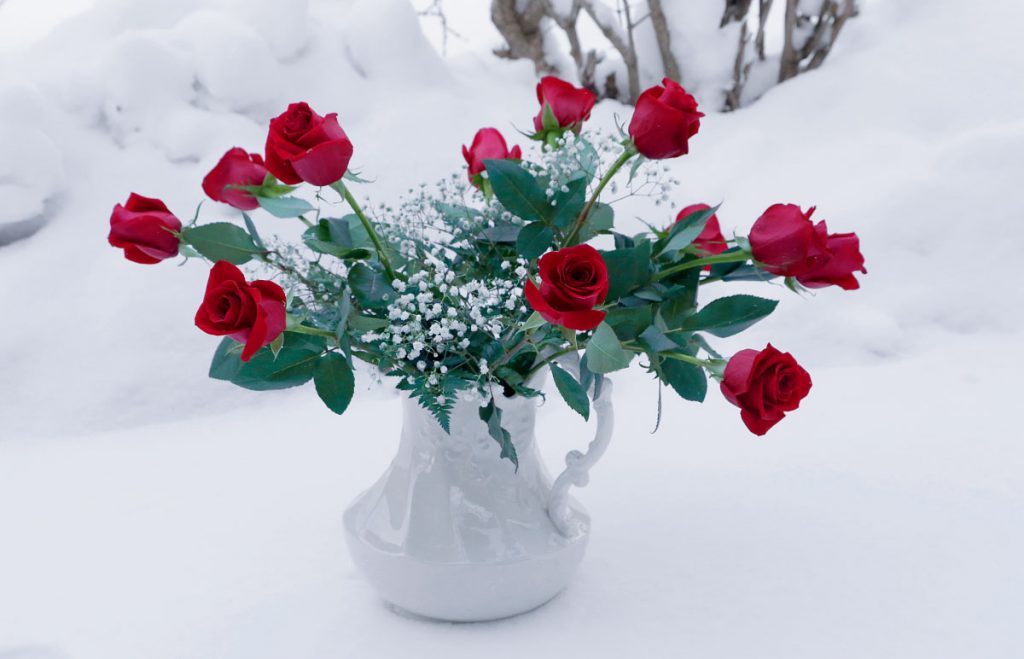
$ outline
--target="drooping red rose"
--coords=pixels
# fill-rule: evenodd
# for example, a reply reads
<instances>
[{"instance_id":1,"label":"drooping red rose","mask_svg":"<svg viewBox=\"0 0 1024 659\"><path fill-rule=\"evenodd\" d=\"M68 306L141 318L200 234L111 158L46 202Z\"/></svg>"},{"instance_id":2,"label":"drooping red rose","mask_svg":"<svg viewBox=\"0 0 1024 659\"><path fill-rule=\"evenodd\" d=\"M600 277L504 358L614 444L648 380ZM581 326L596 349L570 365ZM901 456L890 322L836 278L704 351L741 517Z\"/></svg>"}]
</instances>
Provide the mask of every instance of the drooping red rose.
<instances>
[{"instance_id":1,"label":"drooping red rose","mask_svg":"<svg viewBox=\"0 0 1024 659\"><path fill-rule=\"evenodd\" d=\"M741 418L749 430L759 436L763 435L790 412L798 408L801 401L810 391L812 384L810 376L789 353L782 353L770 344L761 351L750 349L739 351L731 358L726 366L721 384L721 391L727 400L741 409Z\"/></svg>"},{"instance_id":2,"label":"drooping red rose","mask_svg":"<svg viewBox=\"0 0 1024 659\"><path fill-rule=\"evenodd\" d=\"M518 145L509 150L506 141L500 132L494 128L487 127L479 130L474 137L470 147L463 146L462 151L468 166L468 172L469 180L479 188L479 180L477 176L485 170L484 161L490 159L521 159L521 150Z\"/></svg>"},{"instance_id":3,"label":"drooping red rose","mask_svg":"<svg viewBox=\"0 0 1024 659\"><path fill-rule=\"evenodd\" d=\"M575 87L570 83L553 76L544 76L536 87L537 98L542 108L534 119L535 130L539 132L544 130L543 119L545 106L549 106L560 128L567 128L577 132L581 129L582 125L589 117L596 100L595 95L589 90Z\"/></svg>"},{"instance_id":4,"label":"drooping red rose","mask_svg":"<svg viewBox=\"0 0 1024 659\"><path fill-rule=\"evenodd\" d=\"M285 293L277 283L264 280L247 281L241 271L234 265L226 261L218 261L211 270L203 301L196 314L195 323L198 328L209 334L217 336L228 336L245 345L241 357L242 361L248 361L258 350L274 341L284 330L286 324Z\"/></svg>"},{"instance_id":5,"label":"drooping red rose","mask_svg":"<svg viewBox=\"0 0 1024 659\"><path fill-rule=\"evenodd\" d=\"M264 182L267 172L263 159L259 154L249 154L243 148L235 147L226 152L217 164L203 179L202 188L211 199L228 204L241 210L252 210L258 208L258 202L252 193L234 186L259 186Z\"/></svg>"},{"instance_id":6,"label":"drooping red rose","mask_svg":"<svg viewBox=\"0 0 1024 659\"><path fill-rule=\"evenodd\" d=\"M702 231L694 240L693 244L701 251L703 256L715 255L726 251L727 247L725 238L721 232L720 225L716 215L712 214L708 219ZM711 208L708 204L698 203L683 208L677 215L676 222L694 213L707 210Z\"/></svg>"},{"instance_id":7,"label":"drooping red rose","mask_svg":"<svg viewBox=\"0 0 1024 659\"><path fill-rule=\"evenodd\" d=\"M798 277L824 265L830 258L825 236L817 231L810 219L816 208L812 207L805 213L795 204L773 204L755 222L749 234L749 239L753 257L765 271L778 275Z\"/></svg>"},{"instance_id":8,"label":"drooping red rose","mask_svg":"<svg viewBox=\"0 0 1024 659\"><path fill-rule=\"evenodd\" d=\"M593 308L605 301L609 288L607 267L599 251L588 245L582 244L543 254L539 262L539 269L542 282L539 288L528 278L523 292L531 306L548 322L579 331L592 330L604 320L606 313Z\"/></svg>"},{"instance_id":9,"label":"drooping red rose","mask_svg":"<svg viewBox=\"0 0 1024 659\"><path fill-rule=\"evenodd\" d=\"M826 248L830 255L827 261L797 276L797 280L803 285L809 288L820 288L835 285L845 290L856 290L860 285L853 273L858 271L865 274L868 272L864 266L864 258L860 251L858 236L854 233L829 234L825 220L815 225L815 230L819 237L825 241Z\"/></svg>"},{"instance_id":10,"label":"drooping red rose","mask_svg":"<svg viewBox=\"0 0 1024 659\"><path fill-rule=\"evenodd\" d=\"M629 127L629 133L638 151L649 159L674 158L688 153L688 140L698 132L703 113L699 112L696 100L677 83L669 78L664 78L661 86L653 86L639 95Z\"/></svg>"},{"instance_id":11,"label":"drooping red rose","mask_svg":"<svg viewBox=\"0 0 1024 659\"><path fill-rule=\"evenodd\" d=\"M108 237L110 245L124 250L124 255L128 260L142 264L153 264L178 255L180 240L173 232L179 232L182 227L180 220L171 213L164 203L158 199L145 197L132 193L124 205L118 204L114 207L110 219L110 231Z\"/></svg>"},{"instance_id":12,"label":"drooping red rose","mask_svg":"<svg viewBox=\"0 0 1024 659\"><path fill-rule=\"evenodd\" d=\"M271 120L266 145L266 167L276 178L291 186L303 181L318 186L328 185L341 179L346 171L353 152L353 146L338 122L336 112L321 117L305 103L292 103L284 113Z\"/></svg>"}]
</instances>

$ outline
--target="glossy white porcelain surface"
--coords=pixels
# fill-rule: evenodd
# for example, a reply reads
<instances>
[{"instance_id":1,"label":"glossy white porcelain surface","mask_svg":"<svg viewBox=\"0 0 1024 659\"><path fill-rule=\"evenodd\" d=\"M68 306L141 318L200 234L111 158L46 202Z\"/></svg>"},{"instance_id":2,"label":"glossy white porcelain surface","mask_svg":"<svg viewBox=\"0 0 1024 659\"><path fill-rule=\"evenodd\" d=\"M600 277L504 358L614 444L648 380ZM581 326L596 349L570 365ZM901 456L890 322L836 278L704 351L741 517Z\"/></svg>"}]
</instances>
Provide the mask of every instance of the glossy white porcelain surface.
<instances>
[{"instance_id":1,"label":"glossy white porcelain surface","mask_svg":"<svg viewBox=\"0 0 1024 659\"><path fill-rule=\"evenodd\" d=\"M586 483L586 471L603 450L611 434L610 385L598 404L598 435L587 454L572 451L558 489L552 494L552 479L537 453L535 431L537 399L500 398L504 427L511 433L519 458L518 474L512 463L499 457L499 448L478 416L479 402L459 400L451 416L451 435L445 433L429 413L408 397L403 399L403 429L397 456L379 480L347 509L344 520L349 549L358 568L386 601L413 614L450 621L477 621L505 617L528 611L551 599L566 586L583 557L589 533L589 519L582 506L566 493L569 485Z\"/></svg>"}]
</instances>

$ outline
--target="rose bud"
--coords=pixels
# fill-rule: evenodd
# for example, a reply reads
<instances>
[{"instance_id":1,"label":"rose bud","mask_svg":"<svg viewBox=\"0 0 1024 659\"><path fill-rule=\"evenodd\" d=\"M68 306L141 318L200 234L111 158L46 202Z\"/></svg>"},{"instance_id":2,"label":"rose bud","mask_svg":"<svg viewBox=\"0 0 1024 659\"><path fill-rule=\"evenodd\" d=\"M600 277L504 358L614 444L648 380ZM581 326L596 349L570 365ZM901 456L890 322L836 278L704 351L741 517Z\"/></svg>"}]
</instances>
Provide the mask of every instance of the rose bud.
<instances>
[{"instance_id":1,"label":"rose bud","mask_svg":"<svg viewBox=\"0 0 1024 659\"><path fill-rule=\"evenodd\" d=\"M226 261L218 261L211 270L203 301L196 314L195 323L198 328L209 334L217 336L228 336L245 345L240 359L247 361L259 350L272 342L284 331L286 323L285 294L282 288L274 282L263 280L247 282L242 272L234 265Z\"/></svg>"},{"instance_id":2,"label":"rose bud","mask_svg":"<svg viewBox=\"0 0 1024 659\"><path fill-rule=\"evenodd\" d=\"M542 280L540 289L528 278L523 291L529 303L547 322L579 331L592 330L604 320L606 313L593 308L605 301L609 288L607 267L599 251L588 245L582 244L543 254L539 262L539 269Z\"/></svg>"},{"instance_id":3,"label":"rose bud","mask_svg":"<svg viewBox=\"0 0 1024 659\"><path fill-rule=\"evenodd\" d=\"M859 249L859 238L855 233L829 234L824 220L814 226L818 236L823 239L831 256L827 261L797 276L797 280L803 285L809 288L819 288L835 285L845 290L854 290L859 288L859 283L853 273L859 271L865 274L864 258Z\"/></svg>"},{"instance_id":4,"label":"rose bud","mask_svg":"<svg viewBox=\"0 0 1024 659\"><path fill-rule=\"evenodd\" d=\"M462 151L468 166L468 178L477 187L481 186L481 173L485 170L484 161L490 159L521 159L521 150L519 146L515 146L509 151L505 139L497 129L488 127L480 129L475 135L470 147L463 146Z\"/></svg>"},{"instance_id":5,"label":"rose bud","mask_svg":"<svg viewBox=\"0 0 1024 659\"><path fill-rule=\"evenodd\" d=\"M749 237L753 257L765 271L782 276L799 276L819 267L829 260L829 254L825 237L816 230L810 218L816 208L812 207L805 213L796 204L773 204L753 224Z\"/></svg>"},{"instance_id":6,"label":"rose bud","mask_svg":"<svg viewBox=\"0 0 1024 659\"><path fill-rule=\"evenodd\" d=\"M542 107L534 120L535 130L539 133L549 130L568 129L578 133L584 121L588 119L597 98L590 90L576 87L565 81L553 76L544 76L536 88L537 98ZM558 126L545 125L544 118L545 108L549 108Z\"/></svg>"},{"instance_id":7,"label":"rose bud","mask_svg":"<svg viewBox=\"0 0 1024 659\"><path fill-rule=\"evenodd\" d=\"M341 179L346 171L353 152L353 146L338 122L336 112L321 117L305 102L290 104L286 112L271 120L266 145L266 168L277 178L290 186L304 181L317 186L329 185Z\"/></svg>"},{"instance_id":8,"label":"rose bud","mask_svg":"<svg viewBox=\"0 0 1024 659\"><path fill-rule=\"evenodd\" d=\"M688 153L688 140L698 132L703 113L699 112L696 100L677 83L666 77L660 86L651 87L639 95L629 127L629 133L638 151L646 157L652 159L674 158Z\"/></svg>"},{"instance_id":9,"label":"rose bud","mask_svg":"<svg viewBox=\"0 0 1024 659\"><path fill-rule=\"evenodd\" d=\"M693 243L704 257L725 252L727 248L726 240L721 232L719 223L716 215L712 214L708 219L701 233L694 239ZM707 210L711 208L708 204L698 203L683 208L677 215L676 222L680 221L691 214Z\"/></svg>"},{"instance_id":10,"label":"rose bud","mask_svg":"<svg viewBox=\"0 0 1024 659\"><path fill-rule=\"evenodd\" d=\"M244 149L236 147L226 152L217 164L203 179L202 187L207 196L216 201L228 204L240 210L252 210L259 207L258 202L251 192L238 186L259 186L264 182L267 172L263 159L259 154L249 154Z\"/></svg>"},{"instance_id":11,"label":"rose bud","mask_svg":"<svg viewBox=\"0 0 1024 659\"><path fill-rule=\"evenodd\" d=\"M807 395L812 385L810 376L789 353L782 353L769 344L764 350L758 351L751 349L742 350L733 356L725 367L721 390L727 400L741 409L741 418L749 430L759 436L764 435L768 430L785 417L786 413L797 409L801 400Z\"/></svg>"},{"instance_id":12,"label":"rose bud","mask_svg":"<svg viewBox=\"0 0 1024 659\"><path fill-rule=\"evenodd\" d=\"M124 256L131 261L143 264L153 264L178 255L180 239L174 234L182 229L181 221L172 214L161 200L145 197L132 193L124 205L116 204L110 218L110 229L108 240L111 245L124 250Z\"/></svg>"}]
</instances>

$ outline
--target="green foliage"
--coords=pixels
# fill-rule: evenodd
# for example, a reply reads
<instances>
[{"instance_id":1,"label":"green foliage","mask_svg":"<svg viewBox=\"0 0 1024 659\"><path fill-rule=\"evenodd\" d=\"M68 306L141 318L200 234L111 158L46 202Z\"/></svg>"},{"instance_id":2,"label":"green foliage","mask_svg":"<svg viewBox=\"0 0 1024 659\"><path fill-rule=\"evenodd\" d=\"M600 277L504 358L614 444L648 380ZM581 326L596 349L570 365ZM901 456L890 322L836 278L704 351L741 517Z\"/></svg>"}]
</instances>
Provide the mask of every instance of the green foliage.
<instances>
[{"instance_id":1,"label":"green foliage","mask_svg":"<svg viewBox=\"0 0 1024 659\"><path fill-rule=\"evenodd\" d=\"M680 250L689 246L703 230L707 222L720 206L720 204L708 209L694 212L682 218L672 226L666 238L660 241L656 253L668 253Z\"/></svg>"},{"instance_id":2,"label":"green foliage","mask_svg":"<svg viewBox=\"0 0 1024 659\"><path fill-rule=\"evenodd\" d=\"M554 200L555 209L552 220L555 227L563 230L571 227L585 206L588 180L585 176L571 180L566 183L567 191L556 194Z\"/></svg>"},{"instance_id":3,"label":"green foliage","mask_svg":"<svg viewBox=\"0 0 1024 659\"><path fill-rule=\"evenodd\" d=\"M582 416L585 420L589 420L590 407L587 393L581 384L569 373L562 369L557 363L553 362L549 365L557 389L570 408Z\"/></svg>"},{"instance_id":4,"label":"green foliage","mask_svg":"<svg viewBox=\"0 0 1024 659\"><path fill-rule=\"evenodd\" d=\"M510 434L501 424L502 412L492 398L487 405L479 407L479 417L486 424L489 434L498 444L500 448L500 458L511 460L517 472L519 466L517 453Z\"/></svg>"},{"instance_id":5,"label":"green foliage","mask_svg":"<svg viewBox=\"0 0 1024 659\"><path fill-rule=\"evenodd\" d=\"M318 395L331 411L340 415L346 410L353 397L355 383L353 371L345 357L337 352L327 352L316 363L313 374L314 384Z\"/></svg>"},{"instance_id":6,"label":"green foliage","mask_svg":"<svg viewBox=\"0 0 1024 659\"><path fill-rule=\"evenodd\" d=\"M778 301L747 295L734 295L715 300L682 322L681 327L684 329L705 331L719 337L728 337L743 331L768 315L777 307Z\"/></svg>"},{"instance_id":7,"label":"green foliage","mask_svg":"<svg viewBox=\"0 0 1024 659\"><path fill-rule=\"evenodd\" d=\"M261 208L278 218L288 218L297 217L305 213L317 210L308 201L294 197L266 197L258 196L257 200Z\"/></svg>"},{"instance_id":8,"label":"green foliage","mask_svg":"<svg viewBox=\"0 0 1024 659\"><path fill-rule=\"evenodd\" d=\"M586 353L588 367L592 372L603 374L622 369L628 366L632 356L622 346L614 331L607 322L602 322L595 330L587 344Z\"/></svg>"},{"instance_id":9,"label":"green foliage","mask_svg":"<svg viewBox=\"0 0 1024 659\"><path fill-rule=\"evenodd\" d=\"M371 258L373 251L364 247L356 247L351 233L349 217L344 218L321 218L318 223L304 232L302 237L305 244L315 252L331 255L341 259L351 260Z\"/></svg>"},{"instance_id":10,"label":"green foliage","mask_svg":"<svg viewBox=\"0 0 1024 659\"><path fill-rule=\"evenodd\" d=\"M256 255L264 252L245 229L226 222L218 222L188 228L181 231L182 239L189 244L201 255L214 262L223 260L238 265L246 263Z\"/></svg>"},{"instance_id":11,"label":"green foliage","mask_svg":"<svg viewBox=\"0 0 1024 659\"><path fill-rule=\"evenodd\" d=\"M550 247L554 238L553 230L541 222L533 222L524 226L517 236L516 246L518 253L524 258L530 260L536 259Z\"/></svg>"},{"instance_id":12,"label":"green foliage","mask_svg":"<svg viewBox=\"0 0 1024 659\"><path fill-rule=\"evenodd\" d=\"M651 243L645 242L633 247L601 252L608 270L609 290L606 299L610 301L617 299L648 282L651 274Z\"/></svg>"},{"instance_id":13,"label":"green foliage","mask_svg":"<svg viewBox=\"0 0 1024 659\"><path fill-rule=\"evenodd\" d=\"M241 362L241 345L230 338L224 338L214 354L209 373L211 378L229 381L238 386L253 390L268 390L288 388L303 384L312 378L317 363L325 348L324 338L290 332L286 332L284 342L276 356L269 346L257 351L248 362Z\"/></svg>"},{"instance_id":14,"label":"green foliage","mask_svg":"<svg viewBox=\"0 0 1024 659\"><path fill-rule=\"evenodd\" d=\"M663 358L657 369L658 374L662 381L671 386L679 396L687 400L698 402L703 402L707 392L707 378L702 368L692 364L670 358Z\"/></svg>"},{"instance_id":15,"label":"green foliage","mask_svg":"<svg viewBox=\"0 0 1024 659\"><path fill-rule=\"evenodd\" d=\"M397 293L392 287L385 274L364 263L358 263L350 269L348 282L354 296L362 308L369 309L381 309L386 307L397 298Z\"/></svg>"},{"instance_id":16,"label":"green foliage","mask_svg":"<svg viewBox=\"0 0 1024 659\"><path fill-rule=\"evenodd\" d=\"M637 338L651 323L653 319L653 305L643 304L639 306L629 307L616 306L609 309L605 320L614 330L616 335L623 340L631 340Z\"/></svg>"},{"instance_id":17,"label":"green foliage","mask_svg":"<svg viewBox=\"0 0 1024 659\"><path fill-rule=\"evenodd\" d=\"M495 195L504 207L510 212L528 222L542 221L550 224L554 210L548 201L544 187L529 173L516 162L509 160L499 159L497 160L485 160L484 164Z\"/></svg>"},{"instance_id":18,"label":"green foliage","mask_svg":"<svg viewBox=\"0 0 1024 659\"><path fill-rule=\"evenodd\" d=\"M583 243L588 241L603 232L611 230L614 224L614 213L611 206L597 202L590 211L576 238L576 243Z\"/></svg>"}]
</instances>

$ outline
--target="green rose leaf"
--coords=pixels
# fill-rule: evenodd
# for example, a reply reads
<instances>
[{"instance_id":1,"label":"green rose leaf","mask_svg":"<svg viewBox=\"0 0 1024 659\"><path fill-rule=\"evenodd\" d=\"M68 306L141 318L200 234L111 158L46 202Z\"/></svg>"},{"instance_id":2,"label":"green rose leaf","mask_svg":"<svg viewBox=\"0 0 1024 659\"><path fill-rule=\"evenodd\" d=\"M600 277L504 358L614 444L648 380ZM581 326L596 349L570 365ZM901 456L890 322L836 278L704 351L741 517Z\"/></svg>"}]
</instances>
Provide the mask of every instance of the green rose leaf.
<instances>
[{"instance_id":1,"label":"green rose leaf","mask_svg":"<svg viewBox=\"0 0 1024 659\"><path fill-rule=\"evenodd\" d=\"M280 218L286 218L297 217L307 212L314 211L315 207L305 200L295 197L276 197L272 198L262 197L257 197L258 204L270 214Z\"/></svg>"},{"instance_id":2,"label":"green rose leaf","mask_svg":"<svg viewBox=\"0 0 1024 659\"><path fill-rule=\"evenodd\" d=\"M614 213L610 205L598 203L592 207L577 236L576 241L579 243L584 243L596 236L601 232L611 230L614 225Z\"/></svg>"},{"instance_id":3,"label":"green rose leaf","mask_svg":"<svg viewBox=\"0 0 1024 659\"><path fill-rule=\"evenodd\" d=\"M778 301L747 295L734 295L715 300L684 320L681 325L683 329L708 332L718 337L728 337L743 331L768 315L776 308Z\"/></svg>"},{"instance_id":4,"label":"green rose leaf","mask_svg":"<svg viewBox=\"0 0 1024 659\"><path fill-rule=\"evenodd\" d=\"M529 173L516 162L503 159L492 159L483 161L494 193L503 206L511 213L529 222L538 221L550 222L554 208L549 204L544 187Z\"/></svg>"},{"instance_id":5,"label":"green rose leaf","mask_svg":"<svg viewBox=\"0 0 1024 659\"><path fill-rule=\"evenodd\" d=\"M698 402L703 402L707 392L707 378L703 369L695 365L666 357L661 363L659 369L659 374L662 380L673 388L679 396L687 400Z\"/></svg>"},{"instance_id":6,"label":"green rose leaf","mask_svg":"<svg viewBox=\"0 0 1024 659\"><path fill-rule=\"evenodd\" d=\"M489 435L500 445L500 457L511 461L518 472L518 456L509 432L501 426L502 410L495 405L493 398L486 405L479 408L479 417L487 426Z\"/></svg>"},{"instance_id":7,"label":"green rose leaf","mask_svg":"<svg viewBox=\"0 0 1024 659\"><path fill-rule=\"evenodd\" d=\"M587 344L586 353L588 368L594 373L602 374L626 368L631 360L631 354L624 350L614 331L607 322L602 322L596 329Z\"/></svg>"},{"instance_id":8,"label":"green rose leaf","mask_svg":"<svg viewBox=\"0 0 1024 659\"><path fill-rule=\"evenodd\" d=\"M380 309L386 307L397 298L397 294L384 274L363 263L358 263L349 270L349 285L355 298L364 309Z\"/></svg>"},{"instance_id":9,"label":"green rose leaf","mask_svg":"<svg viewBox=\"0 0 1024 659\"><path fill-rule=\"evenodd\" d=\"M707 222L720 206L720 204L711 208L694 212L682 218L673 225L670 231L658 253L677 251L690 245L704 229Z\"/></svg>"},{"instance_id":10,"label":"green rose leaf","mask_svg":"<svg viewBox=\"0 0 1024 659\"><path fill-rule=\"evenodd\" d=\"M268 390L288 388L303 384L312 378L316 364L324 350L324 338L286 332L284 342L276 356L268 345L260 350L246 363L240 360L240 344L228 338L223 340L214 355L209 374L211 378L229 381L238 386L253 390Z\"/></svg>"},{"instance_id":11,"label":"green rose leaf","mask_svg":"<svg viewBox=\"0 0 1024 659\"><path fill-rule=\"evenodd\" d=\"M552 222L555 226L561 229L568 229L577 218L585 205L588 180L584 178L575 178L566 184L567 191L556 194L554 198L554 211Z\"/></svg>"},{"instance_id":12,"label":"green rose leaf","mask_svg":"<svg viewBox=\"0 0 1024 659\"><path fill-rule=\"evenodd\" d=\"M533 222L523 227L519 233L516 241L517 251L523 258L530 260L538 258L551 246L554 236L552 229L541 222Z\"/></svg>"},{"instance_id":13,"label":"green rose leaf","mask_svg":"<svg viewBox=\"0 0 1024 659\"><path fill-rule=\"evenodd\" d=\"M549 364L556 387L570 408L582 416L585 420L589 420L590 407L588 396L582 385L569 373L553 362Z\"/></svg>"},{"instance_id":14,"label":"green rose leaf","mask_svg":"<svg viewBox=\"0 0 1024 659\"><path fill-rule=\"evenodd\" d=\"M353 372L347 360L342 354L335 352L329 352L321 357L316 363L313 374L314 384L318 395L331 411L339 415L344 413L353 397L355 381Z\"/></svg>"},{"instance_id":15,"label":"green rose leaf","mask_svg":"<svg viewBox=\"0 0 1024 659\"><path fill-rule=\"evenodd\" d=\"M318 223L304 232L302 238L306 245L315 252L331 255L341 259L366 259L374 255L372 251L363 247L355 247L347 218L321 218Z\"/></svg>"},{"instance_id":16,"label":"green rose leaf","mask_svg":"<svg viewBox=\"0 0 1024 659\"><path fill-rule=\"evenodd\" d=\"M227 222L218 222L184 229L181 233L182 239L190 245L203 256L214 262L223 260L238 265L246 263L256 255L264 252L245 229Z\"/></svg>"},{"instance_id":17,"label":"green rose leaf","mask_svg":"<svg viewBox=\"0 0 1024 659\"><path fill-rule=\"evenodd\" d=\"M606 300L613 300L618 299L635 289L645 284L650 280L651 272L651 243L643 242L635 247L612 250L601 253L608 270L609 288Z\"/></svg>"}]
</instances>

